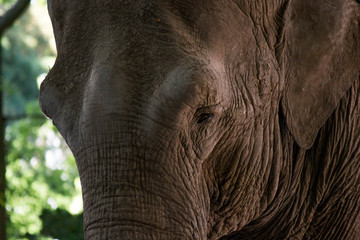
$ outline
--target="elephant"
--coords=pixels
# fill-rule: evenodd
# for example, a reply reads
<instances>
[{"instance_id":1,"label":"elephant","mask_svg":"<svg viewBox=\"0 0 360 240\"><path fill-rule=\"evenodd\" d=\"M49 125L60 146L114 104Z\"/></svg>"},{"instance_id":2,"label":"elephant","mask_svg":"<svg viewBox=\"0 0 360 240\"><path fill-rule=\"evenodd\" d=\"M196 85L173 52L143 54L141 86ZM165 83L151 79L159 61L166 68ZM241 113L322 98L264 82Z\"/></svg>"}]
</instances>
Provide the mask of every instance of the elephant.
<instances>
[{"instance_id":1,"label":"elephant","mask_svg":"<svg viewBox=\"0 0 360 240\"><path fill-rule=\"evenodd\" d=\"M84 209L84 239L328 239L360 239L360 4L355 0L250 0L96 0L92 1L72 0L48 0L48 10L52 21L58 54L54 65L41 85L39 99L41 109L53 122L73 152L81 180Z\"/></svg>"}]
</instances>

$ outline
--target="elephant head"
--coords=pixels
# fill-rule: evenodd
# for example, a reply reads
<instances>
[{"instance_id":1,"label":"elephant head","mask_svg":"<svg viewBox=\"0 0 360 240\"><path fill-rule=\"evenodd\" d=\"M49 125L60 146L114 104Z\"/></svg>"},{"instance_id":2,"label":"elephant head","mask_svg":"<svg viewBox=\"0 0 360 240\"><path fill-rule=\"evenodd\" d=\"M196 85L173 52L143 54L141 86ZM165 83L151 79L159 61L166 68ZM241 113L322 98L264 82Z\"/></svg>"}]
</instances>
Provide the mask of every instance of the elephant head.
<instances>
[{"instance_id":1,"label":"elephant head","mask_svg":"<svg viewBox=\"0 0 360 240\"><path fill-rule=\"evenodd\" d=\"M40 104L44 113L52 119L74 154L81 179L84 203L84 227L86 239L215 239L219 238L252 239L283 239L316 236L321 228L310 228L311 222L329 226L319 220L330 209L322 200L333 195L324 190L330 183L329 169L335 164L346 162L356 173L360 160L353 154L351 158L336 158L329 153L317 154L322 149L333 149L335 141L352 141L350 152L358 152L357 132L343 136L329 134L342 126L347 129L345 118L356 119L356 104L351 104L358 95L360 62L359 29L360 6L355 0L334 0L314 1L310 0L252 1L178 0L146 1L106 0L98 1L62 0L48 0L48 6L54 29L58 54L55 64L41 86ZM356 229L359 219L346 225L345 229ZM359 183L359 176L353 174L352 189ZM346 116L342 107L353 106Z\"/></svg>"}]
</instances>

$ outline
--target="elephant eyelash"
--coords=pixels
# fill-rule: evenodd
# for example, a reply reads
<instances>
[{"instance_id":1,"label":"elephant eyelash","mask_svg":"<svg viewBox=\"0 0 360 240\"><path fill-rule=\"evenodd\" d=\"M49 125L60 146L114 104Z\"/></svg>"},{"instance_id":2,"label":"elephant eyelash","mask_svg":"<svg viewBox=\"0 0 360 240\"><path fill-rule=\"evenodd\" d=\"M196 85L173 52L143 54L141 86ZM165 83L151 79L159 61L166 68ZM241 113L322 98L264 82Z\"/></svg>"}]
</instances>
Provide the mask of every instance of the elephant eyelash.
<instances>
[{"instance_id":1,"label":"elephant eyelash","mask_svg":"<svg viewBox=\"0 0 360 240\"><path fill-rule=\"evenodd\" d=\"M198 116L197 123L197 124L201 124L209 122L214 116L214 114L212 113L202 113Z\"/></svg>"},{"instance_id":2,"label":"elephant eyelash","mask_svg":"<svg viewBox=\"0 0 360 240\"><path fill-rule=\"evenodd\" d=\"M221 108L218 103L214 105L204 107L200 107L196 110L195 115L196 123L199 124L204 124L208 123L214 119L215 115L216 115L221 112Z\"/></svg>"}]
</instances>

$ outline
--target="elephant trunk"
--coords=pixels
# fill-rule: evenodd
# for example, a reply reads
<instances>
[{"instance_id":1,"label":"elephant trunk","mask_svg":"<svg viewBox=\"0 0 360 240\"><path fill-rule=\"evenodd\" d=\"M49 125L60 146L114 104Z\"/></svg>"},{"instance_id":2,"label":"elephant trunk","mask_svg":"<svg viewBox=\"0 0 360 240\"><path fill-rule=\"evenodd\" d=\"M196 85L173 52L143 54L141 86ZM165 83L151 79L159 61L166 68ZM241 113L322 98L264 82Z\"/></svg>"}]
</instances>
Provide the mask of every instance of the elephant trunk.
<instances>
[{"instance_id":1,"label":"elephant trunk","mask_svg":"<svg viewBox=\"0 0 360 240\"><path fill-rule=\"evenodd\" d=\"M137 92L132 89L125 73L120 69L104 65L95 66L87 85L79 120L79 142L70 144L77 147L72 149L78 166L82 186L84 205L84 225L85 239L205 239L207 232L207 215L210 201L207 195L207 189L201 167L201 162L189 158L179 138L181 129L177 128L176 121L171 126L161 116L169 112L167 106L159 103L155 100L144 101Z\"/></svg>"},{"instance_id":2,"label":"elephant trunk","mask_svg":"<svg viewBox=\"0 0 360 240\"><path fill-rule=\"evenodd\" d=\"M203 189L198 190L186 174L188 169L180 170L181 166L177 165L177 160L160 151L153 151L144 149L146 144L134 138L134 134L124 133L125 134L108 133L105 141L99 137L95 139L87 137L86 145L81 152L75 154L82 184L84 207L84 223L85 239L194 239L206 239L207 218L205 214L205 202L203 198Z\"/></svg>"}]
</instances>

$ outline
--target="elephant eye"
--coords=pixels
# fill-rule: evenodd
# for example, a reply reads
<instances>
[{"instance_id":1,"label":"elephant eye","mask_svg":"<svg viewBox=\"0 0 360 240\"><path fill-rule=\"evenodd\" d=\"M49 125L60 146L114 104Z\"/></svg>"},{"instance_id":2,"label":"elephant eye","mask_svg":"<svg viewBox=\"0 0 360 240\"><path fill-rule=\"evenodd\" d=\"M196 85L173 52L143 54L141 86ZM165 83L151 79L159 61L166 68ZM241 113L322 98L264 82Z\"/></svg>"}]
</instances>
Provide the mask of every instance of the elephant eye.
<instances>
[{"instance_id":1,"label":"elephant eye","mask_svg":"<svg viewBox=\"0 0 360 240\"><path fill-rule=\"evenodd\" d=\"M210 113L201 113L198 118L197 123L200 124L208 122L213 118L214 114Z\"/></svg>"}]
</instances>

